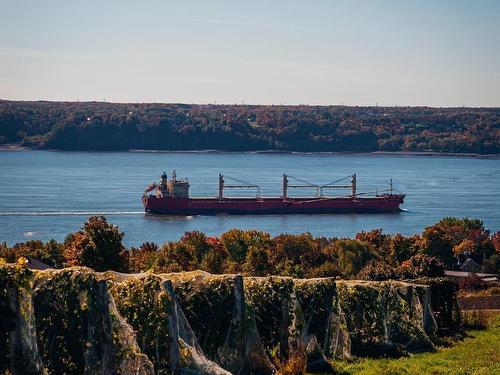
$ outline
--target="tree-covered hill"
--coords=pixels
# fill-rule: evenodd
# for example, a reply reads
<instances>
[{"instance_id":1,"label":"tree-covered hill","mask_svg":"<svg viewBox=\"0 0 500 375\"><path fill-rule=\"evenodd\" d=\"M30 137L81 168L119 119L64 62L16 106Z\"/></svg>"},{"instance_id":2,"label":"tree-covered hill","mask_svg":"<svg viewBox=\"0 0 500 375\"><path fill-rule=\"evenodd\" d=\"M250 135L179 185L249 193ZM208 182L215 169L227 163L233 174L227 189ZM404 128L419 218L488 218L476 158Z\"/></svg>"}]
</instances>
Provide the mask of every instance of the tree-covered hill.
<instances>
[{"instance_id":1,"label":"tree-covered hill","mask_svg":"<svg viewBox=\"0 0 500 375\"><path fill-rule=\"evenodd\" d=\"M403 107L295 106L243 105L140 104L92 102L21 102L0 100L0 144L17 143L30 147L72 150L126 150L130 149L197 150L212 149L234 151L280 150L284 151L329 152L417 151L490 154L500 154L500 108L451 108Z\"/></svg>"}]
</instances>

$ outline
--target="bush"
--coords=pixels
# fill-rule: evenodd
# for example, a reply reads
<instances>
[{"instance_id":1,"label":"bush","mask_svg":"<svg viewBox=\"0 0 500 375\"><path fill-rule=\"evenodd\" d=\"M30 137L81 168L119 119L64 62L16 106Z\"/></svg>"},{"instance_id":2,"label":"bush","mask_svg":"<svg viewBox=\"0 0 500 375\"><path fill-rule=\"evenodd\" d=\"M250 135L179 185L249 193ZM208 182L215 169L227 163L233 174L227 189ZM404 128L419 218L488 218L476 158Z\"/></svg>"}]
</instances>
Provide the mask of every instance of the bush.
<instances>
[{"instance_id":1,"label":"bush","mask_svg":"<svg viewBox=\"0 0 500 375\"><path fill-rule=\"evenodd\" d=\"M257 276L266 276L272 274L272 271L269 263L267 251L263 249L253 246L251 246L248 251L245 262L243 265L243 272L248 275Z\"/></svg>"},{"instance_id":2,"label":"bush","mask_svg":"<svg viewBox=\"0 0 500 375\"><path fill-rule=\"evenodd\" d=\"M331 261L326 261L326 262L319 266L312 269L308 272L306 276L309 278L324 277L337 277L341 276L341 273L338 267L337 263L335 263Z\"/></svg>"},{"instance_id":3,"label":"bush","mask_svg":"<svg viewBox=\"0 0 500 375\"><path fill-rule=\"evenodd\" d=\"M162 246L153 264L152 270L157 273L163 273L187 271L191 271L199 268L196 255L196 252L194 248L182 242L168 242Z\"/></svg>"},{"instance_id":4,"label":"bush","mask_svg":"<svg viewBox=\"0 0 500 375\"><path fill-rule=\"evenodd\" d=\"M35 258L48 265L54 268L60 268L64 265L63 249L63 245L55 240L51 240L45 243L39 240L32 240L30 241L15 244L12 248L9 248L6 243L0 244L0 258L1 258L10 263L14 263L21 257L30 257Z\"/></svg>"},{"instance_id":5,"label":"bush","mask_svg":"<svg viewBox=\"0 0 500 375\"><path fill-rule=\"evenodd\" d=\"M297 351L290 356L285 362L281 362L275 359L274 361L275 365L278 369L276 373L278 375L300 375L305 374L306 367L307 363L307 357L303 352Z\"/></svg>"},{"instance_id":6,"label":"bush","mask_svg":"<svg viewBox=\"0 0 500 375\"><path fill-rule=\"evenodd\" d=\"M476 291L486 289L487 285L488 284L475 274L471 274L471 275L459 280L458 284L460 290L471 291Z\"/></svg>"},{"instance_id":7,"label":"bush","mask_svg":"<svg viewBox=\"0 0 500 375\"><path fill-rule=\"evenodd\" d=\"M190 246L194 249L196 256L198 262L201 262L206 253L210 250L211 246L206 235L204 233L197 231L192 231L190 232L186 232L180 240L180 242L184 243L185 245Z\"/></svg>"},{"instance_id":8,"label":"bush","mask_svg":"<svg viewBox=\"0 0 500 375\"><path fill-rule=\"evenodd\" d=\"M477 330L486 329L488 325L489 321L489 316L485 310L474 309L476 310L468 310L462 311L462 323L465 329L473 329Z\"/></svg>"},{"instance_id":9,"label":"bush","mask_svg":"<svg viewBox=\"0 0 500 375\"><path fill-rule=\"evenodd\" d=\"M380 281L385 280L396 279L397 277L396 273L393 267L383 262L373 260L368 262L366 266L358 273L357 278L363 280L367 280Z\"/></svg>"},{"instance_id":10,"label":"bush","mask_svg":"<svg viewBox=\"0 0 500 375\"><path fill-rule=\"evenodd\" d=\"M411 257L405 261L397 268L396 272L400 278L405 279L410 279L422 277L439 277L444 276L444 264L440 260L435 257L422 254L418 254Z\"/></svg>"},{"instance_id":11,"label":"bush","mask_svg":"<svg viewBox=\"0 0 500 375\"><path fill-rule=\"evenodd\" d=\"M129 272L142 272L146 271L152 267L159 248L157 244L150 242L145 242L138 248L131 247L127 254Z\"/></svg>"},{"instance_id":12,"label":"bush","mask_svg":"<svg viewBox=\"0 0 500 375\"><path fill-rule=\"evenodd\" d=\"M499 285L495 285L490 287L489 287L486 292L488 296L500 296L500 287Z\"/></svg>"}]
</instances>

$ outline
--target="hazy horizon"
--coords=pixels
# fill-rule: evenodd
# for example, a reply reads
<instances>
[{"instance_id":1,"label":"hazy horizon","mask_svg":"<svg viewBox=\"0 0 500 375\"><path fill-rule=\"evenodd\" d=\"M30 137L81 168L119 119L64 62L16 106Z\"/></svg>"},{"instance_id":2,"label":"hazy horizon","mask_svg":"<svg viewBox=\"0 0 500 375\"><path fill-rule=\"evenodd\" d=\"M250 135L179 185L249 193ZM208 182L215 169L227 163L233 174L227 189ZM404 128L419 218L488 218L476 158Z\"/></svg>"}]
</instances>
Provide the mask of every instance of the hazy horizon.
<instances>
[{"instance_id":1,"label":"hazy horizon","mask_svg":"<svg viewBox=\"0 0 500 375\"><path fill-rule=\"evenodd\" d=\"M237 1L187 1L180 4L170 1L88 1L82 3L24 0L13 2L0 0L0 98L5 100L102 101L118 103L155 103L315 105L471 107L500 107L500 2L489 0L469 1L310 1L243 2Z\"/></svg>"},{"instance_id":2,"label":"hazy horizon","mask_svg":"<svg viewBox=\"0 0 500 375\"><path fill-rule=\"evenodd\" d=\"M169 102L151 101L147 102L143 101L121 101L77 100L71 100L21 99L16 99L0 98L0 101L21 102L40 102L63 103L101 103L123 105L129 104L134 105L148 105L152 104L169 105L204 105L227 106L277 106L298 107L302 106L319 107L345 107L390 108L402 108L406 107L417 108L422 107L439 109L440 108L448 109L459 108L464 108L479 109L483 108L488 109L498 109L500 106L442 106L420 105L386 105L376 104L372 105L346 104L319 104L297 103L292 104L258 103L222 103L216 102L212 103L180 102Z\"/></svg>"}]
</instances>

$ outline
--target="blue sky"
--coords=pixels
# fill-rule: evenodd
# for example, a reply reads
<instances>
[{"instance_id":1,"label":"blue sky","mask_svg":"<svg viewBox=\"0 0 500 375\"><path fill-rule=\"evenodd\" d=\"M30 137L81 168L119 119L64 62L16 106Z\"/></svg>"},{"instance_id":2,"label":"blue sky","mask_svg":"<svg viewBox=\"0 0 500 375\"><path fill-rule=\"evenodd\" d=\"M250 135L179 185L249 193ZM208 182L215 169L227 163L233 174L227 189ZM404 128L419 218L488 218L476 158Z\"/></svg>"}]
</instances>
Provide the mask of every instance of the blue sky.
<instances>
[{"instance_id":1,"label":"blue sky","mask_svg":"<svg viewBox=\"0 0 500 375\"><path fill-rule=\"evenodd\" d=\"M280 104L412 105L450 106L500 106L500 1L479 0L475 1L388 1L277 1L167 1L142 1L0 0L0 98L26 100L102 100L120 102L162 102Z\"/></svg>"}]
</instances>

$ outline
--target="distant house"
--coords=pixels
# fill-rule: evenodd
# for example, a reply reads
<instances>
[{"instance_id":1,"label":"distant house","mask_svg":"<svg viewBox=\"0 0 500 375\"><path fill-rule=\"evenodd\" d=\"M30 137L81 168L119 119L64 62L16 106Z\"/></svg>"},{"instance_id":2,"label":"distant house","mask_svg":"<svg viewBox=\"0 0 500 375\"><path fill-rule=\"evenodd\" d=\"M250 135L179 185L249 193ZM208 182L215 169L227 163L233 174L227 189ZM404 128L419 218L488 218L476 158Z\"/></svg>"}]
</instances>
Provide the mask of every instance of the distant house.
<instances>
[{"instance_id":1,"label":"distant house","mask_svg":"<svg viewBox=\"0 0 500 375\"><path fill-rule=\"evenodd\" d=\"M472 273L477 273L481 271L481 266L471 258L467 258L460 268L461 271Z\"/></svg>"},{"instance_id":2,"label":"distant house","mask_svg":"<svg viewBox=\"0 0 500 375\"><path fill-rule=\"evenodd\" d=\"M445 276L450 277L456 280L471 276L474 272L459 271L455 271L445 270L444 272ZM474 274L483 280L483 281L488 282L495 282L500 280L500 278L498 274L476 273Z\"/></svg>"}]
</instances>

